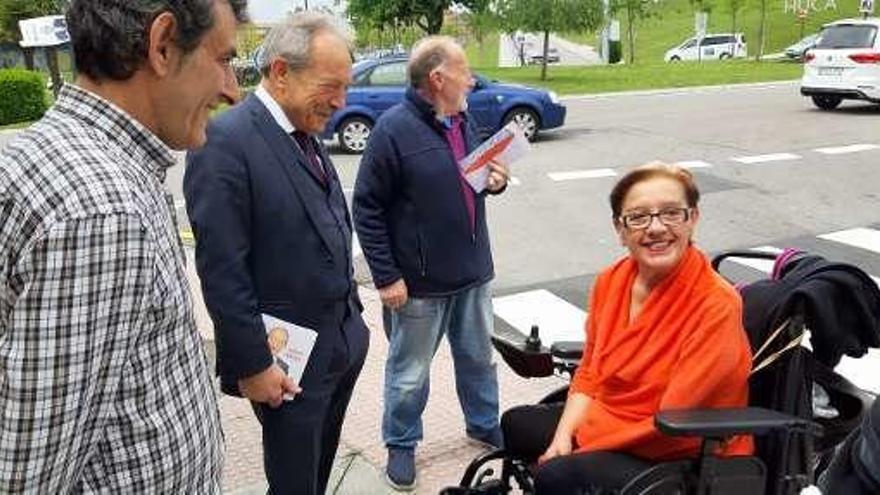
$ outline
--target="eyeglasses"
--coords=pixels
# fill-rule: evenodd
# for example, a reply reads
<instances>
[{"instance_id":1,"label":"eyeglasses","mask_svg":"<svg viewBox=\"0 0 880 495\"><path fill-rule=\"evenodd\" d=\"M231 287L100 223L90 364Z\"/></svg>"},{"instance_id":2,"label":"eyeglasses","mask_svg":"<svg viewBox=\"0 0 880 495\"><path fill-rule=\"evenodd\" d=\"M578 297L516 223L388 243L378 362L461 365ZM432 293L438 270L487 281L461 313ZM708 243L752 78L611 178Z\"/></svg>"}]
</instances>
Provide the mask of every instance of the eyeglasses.
<instances>
[{"instance_id":1,"label":"eyeglasses","mask_svg":"<svg viewBox=\"0 0 880 495\"><path fill-rule=\"evenodd\" d=\"M657 217L662 224L666 226L673 227L679 226L688 220L690 215L690 208L680 207L668 207L663 208L656 212L637 212L621 215L620 220L627 229L645 229L649 227L652 222L654 217Z\"/></svg>"}]
</instances>

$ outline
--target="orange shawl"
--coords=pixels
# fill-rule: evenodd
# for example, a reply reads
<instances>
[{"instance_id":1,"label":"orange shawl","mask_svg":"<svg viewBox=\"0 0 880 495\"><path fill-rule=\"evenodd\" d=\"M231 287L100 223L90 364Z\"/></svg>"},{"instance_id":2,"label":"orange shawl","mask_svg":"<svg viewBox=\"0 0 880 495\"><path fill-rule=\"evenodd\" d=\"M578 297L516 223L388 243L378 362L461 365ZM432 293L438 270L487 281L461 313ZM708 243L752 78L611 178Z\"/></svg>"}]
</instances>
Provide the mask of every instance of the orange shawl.
<instances>
[{"instance_id":1,"label":"orange shawl","mask_svg":"<svg viewBox=\"0 0 880 495\"><path fill-rule=\"evenodd\" d=\"M577 451L615 450L627 452L648 459L666 459L693 456L699 452L700 438L668 438L655 430L653 415L660 409L742 407L747 405L751 356L749 344L742 322L742 305L740 297L732 287L713 271L704 254L691 245L674 272L651 291L634 321L629 323L631 291L638 269L635 261L628 257L618 261L597 278L590 302L585 353L569 390L592 397L585 419L575 432ZM752 437L736 437L723 446L723 455L747 455L753 451Z\"/></svg>"}]
</instances>

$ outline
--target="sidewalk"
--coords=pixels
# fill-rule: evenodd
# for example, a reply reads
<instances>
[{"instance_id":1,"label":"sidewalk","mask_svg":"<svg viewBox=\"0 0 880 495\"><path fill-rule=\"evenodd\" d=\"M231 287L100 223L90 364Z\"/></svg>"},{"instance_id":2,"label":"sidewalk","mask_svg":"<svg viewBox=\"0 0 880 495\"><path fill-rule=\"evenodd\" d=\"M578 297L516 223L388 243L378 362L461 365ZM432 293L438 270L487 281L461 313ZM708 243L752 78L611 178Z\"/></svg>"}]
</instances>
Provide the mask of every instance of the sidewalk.
<instances>
[{"instance_id":1,"label":"sidewalk","mask_svg":"<svg viewBox=\"0 0 880 495\"><path fill-rule=\"evenodd\" d=\"M343 495L380 495L396 493L384 481L385 451L380 434L384 364L387 346L381 323L381 305L376 291L369 286L361 286L360 293L365 309L363 316L371 332L370 349L361 375L355 388L342 433L340 445L327 493ZM455 392L452 361L448 345L442 344L434 360L432 371L431 395L423 418L425 438L416 453L418 479L415 494L435 494L444 487L457 484L467 464L486 449L466 439L463 418ZM262 468L262 453L260 428L246 400L220 395L219 403L227 450L223 484L223 492L238 495L252 495L265 493L267 487ZM528 380L515 376L496 354L502 410L514 405L534 402L563 383L557 378ZM192 250L187 248L187 270L193 292L197 322L210 354L213 355L213 329L203 305L195 271Z\"/></svg>"}]
</instances>

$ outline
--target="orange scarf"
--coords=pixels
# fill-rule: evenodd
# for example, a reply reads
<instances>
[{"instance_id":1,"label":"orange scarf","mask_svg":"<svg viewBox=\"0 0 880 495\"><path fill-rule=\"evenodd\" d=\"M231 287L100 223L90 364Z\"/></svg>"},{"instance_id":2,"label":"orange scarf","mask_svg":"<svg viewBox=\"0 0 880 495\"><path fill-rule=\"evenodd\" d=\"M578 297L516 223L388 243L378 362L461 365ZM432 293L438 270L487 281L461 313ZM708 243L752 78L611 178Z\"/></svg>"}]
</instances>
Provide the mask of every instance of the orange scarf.
<instances>
[{"instance_id":1,"label":"orange scarf","mask_svg":"<svg viewBox=\"0 0 880 495\"><path fill-rule=\"evenodd\" d=\"M619 261L600 275L593 290L587 327L587 344L582 361L570 389L592 397L584 423L576 430L576 442L580 451L609 450L625 451L649 459L664 459L691 456L698 454L700 440L692 438L671 438L658 433L653 424L653 415L661 409L742 407L747 405L749 372L751 367L750 347L742 323L742 303L736 291L713 271L705 255L691 245L687 250L675 271L651 291L633 322L629 321L632 288L638 272L637 264L629 257ZM726 444L722 453L727 455L748 454L753 450L751 437L736 437Z\"/></svg>"}]
</instances>

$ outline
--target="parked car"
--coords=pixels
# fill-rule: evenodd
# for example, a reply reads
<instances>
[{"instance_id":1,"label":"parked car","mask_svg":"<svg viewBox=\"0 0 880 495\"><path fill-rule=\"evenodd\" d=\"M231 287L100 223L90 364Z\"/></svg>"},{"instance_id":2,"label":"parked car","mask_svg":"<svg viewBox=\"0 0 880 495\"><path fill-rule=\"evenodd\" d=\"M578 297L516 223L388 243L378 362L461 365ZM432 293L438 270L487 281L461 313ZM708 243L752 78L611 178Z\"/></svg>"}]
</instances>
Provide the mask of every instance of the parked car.
<instances>
[{"instance_id":1,"label":"parked car","mask_svg":"<svg viewBox=\"0 0 880 495\"><path fill-rule=\"evenodd\" d=\"M733 58L743 58L747 56L747 45L745 37L742 33L724 33L720 34L708 34L701 38L695 36L687 39L678 46L667 51L664 56L665 62L672 62L692 60L723 60Z\"/></svg>"},{"instance_id":2,"label":"parked car","mask_svg":"<svg viewBox=\"0 0 880 495\"><path fill-rule=\"evenodd\" d=\"M803 38L785 49L784 53L787 58L798 60L803 60L806 53L809 49L813 48L818 37L818 33L814 33Z\"/></svg>"},{"instance_id":3,"label":"parked car","mask_svg":"<svg viewBox=\"0 0 880 495\"><path fill-rule=\"evenodd\" d=\"M865 100L880 103L880 40L877 35L880 19L869 18L867 19L847 19L826 24L821 31L814 47L808 51L805 57L804 74L801 83L801 94L810 98L817 107L824 110L833 110L845 99Z\"/></svg>"},{"instance_id":4,"label":"parked car","mask_svg":"<svg viewBox=\"0 0 880 495\"><path fill-rule=\"evenodd\" d=\"M359 153L363 151L375 122L382 113L403 100L408 83L406 71L407 58L401 57L359 61L353 68L353 83L347 92L346 106L335 113L329 122L322 137L330 140L335 134L343 150L352 153ZM500 84L475 74L475 87L468 97L468 109L481 137L487 137L511 121L516 121L523 129L527 138L534 140L540 131L562 126L565 120L566 110L554 92L518 85Z\"/></svg>"},{"instance_id":5,"label":"parked car","mask_svg":"<svg viewBox=\"0 0 880 495\"><path fill-rule=\"evenodd\" d=\"M527 63L532 64L542 64L544 56L543 51L543 47L534 48L527 57ZM547 54L547 63L558 63L560 60L558 49L554 47L548 47Z\"/></svg>"}]
</instances>

